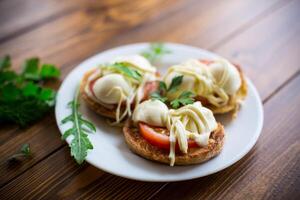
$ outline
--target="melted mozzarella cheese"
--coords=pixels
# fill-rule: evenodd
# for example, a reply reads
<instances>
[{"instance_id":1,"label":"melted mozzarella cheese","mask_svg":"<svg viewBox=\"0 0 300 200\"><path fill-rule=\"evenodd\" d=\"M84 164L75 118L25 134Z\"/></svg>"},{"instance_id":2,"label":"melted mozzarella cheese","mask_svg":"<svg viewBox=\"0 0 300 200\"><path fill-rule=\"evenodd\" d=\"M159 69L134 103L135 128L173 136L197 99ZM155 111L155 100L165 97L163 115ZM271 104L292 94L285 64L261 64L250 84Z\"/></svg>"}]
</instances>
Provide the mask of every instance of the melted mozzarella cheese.
<instances>
[{"instance_id":1,"label":"melted mozzarella cheese","mask_svg":"<svg viewBox=\"0 0 300 200\"><path fill-rule=\"evenodd\" d=\"M170 132L170 151L169 155L170 161L170 165L173 166L175 162L175 147L176 141L178 141L179 147L182 153L187 153L188 145L188 139L193 139L200 146L204 146L208 145L209 138L212 131L214 131L217 127L217 123L214 117L212 112L208 109L202 106L200 102L195 102L195 103L188 105L182 107L177 110L170 110L167 117L167 127Z\"/></svg>"},{"instance_id":2,"label":"melted mozzarella cheese","mask_svg":"<svg viewBox=\"0 0 300 200\"><path fill-rule=\"evenodd\" d=\"M101 102L109 104L115 104L119 102L123 95L128 96L131 90L130 86L124 78L124 77L118 74L109 74L99 79L94 83L93 90L95 95Z\"/></svg>"},{"instance_id":3,"label":"melted mozzarella cheese","mask_svg":"<svg viewBox=\"0 0 300 200\"><path fill-rule=\"evenodd\" d=\"M168 107L162 102L158 100L147 100L138 105L135 109L133 115L133 120L135 123L140 122L144 122L147 124L154 126L158 126L163 127L166 123L166 119L168 111Z\"/></svg>"},{"instance_id":4,"label":"melted mozzarella cheese","mask_svg":"<svg viewBox=\"0 0 300 200\"><path fill-rule=\"evenodd\" d=\"M129 55L125 56L120 56L114 59L113 62L114 63L127 63L138 69L142 70L142 71L154 73L156 72L156 68L152 66L148 60L142 56L138 55Z\"/></svg>"},{"instance_id":5,"label":"melted mozzarella cheese","mask_svg":"<svg viewBox=\"0 0 300 200\"><path fill-rule=\"evenodd\" d=\"M219 59L210 64L209 69L211 72L218 86L224 89L224 90L227 94L231 95L235 94L240 87L241 85L241 79L238 70L231 63L224 59Z\"/></svg>"},{"instance_id":6,"label":"melted mozzarella cheese","mask_svg":"<svg viewBox=\"0 0 300 200\"><path fill-rule=\"evenodd\" d=\"M178 65L173 66L169 68L167 73L164 78L165 83L166 82L167 86L170 86L172 79L176 77L177 76L183 75L182 83L180 85L177 90L178 91L167 93L167 97L172 100L178 98L179 95L184 91L190 91L194 93L199 94L200 93L205 95L211 91L211 86L213 83L211 79L211 75L206 66L198 61L198 60L191 59Z\"/></svg>"}]
</instances>

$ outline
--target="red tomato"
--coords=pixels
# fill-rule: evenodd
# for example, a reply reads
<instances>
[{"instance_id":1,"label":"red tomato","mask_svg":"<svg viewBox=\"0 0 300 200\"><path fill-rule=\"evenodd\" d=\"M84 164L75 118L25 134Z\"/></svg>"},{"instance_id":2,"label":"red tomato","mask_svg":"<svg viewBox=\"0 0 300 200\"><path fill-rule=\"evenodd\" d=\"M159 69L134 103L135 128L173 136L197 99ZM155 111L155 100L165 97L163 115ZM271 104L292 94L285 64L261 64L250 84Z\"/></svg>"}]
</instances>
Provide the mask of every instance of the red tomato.
<instances>
[{"instance_id":1,"label":"red tomato","mask_svg":"<svg viewBox=\"0 0 300 200\"><path fill-rule=\"evenodd\" d=\"M200 60L201 63L208 65L213 63L215 61L207 60Z\"/></svg>"},{"instance_id":2,"label":"red tomato","mask_svg":"<svg viewBox=\"0 0 300 200\"><path fill-rule=\"evenodd\" d=\"M163 128L158 128L152 127L144 123L139 122L139 128L140 132L144 139L148 141L151 144L160 148L169 150L170 149L170 145L169 136L156 132L155 129L167 131ZM188 140L188 147L191 148L195 147L199 147L195 141L193 140ZM177 143L176 142L176 146L177 150L179 148Z\"/></svg>"},{"instance_id":3,"label":"red tomato","mask_svg":"<svg viewBox=\"0 0 300 200\"><path fill-rule=\"evenodd\" d=\"M145 100L149 99L149 95L155 91L157 90L158 86L158 82L156 81L150 81L152 82L147 82L144 86L144 95L143 100Z\"/></svg>"}]
</instances>

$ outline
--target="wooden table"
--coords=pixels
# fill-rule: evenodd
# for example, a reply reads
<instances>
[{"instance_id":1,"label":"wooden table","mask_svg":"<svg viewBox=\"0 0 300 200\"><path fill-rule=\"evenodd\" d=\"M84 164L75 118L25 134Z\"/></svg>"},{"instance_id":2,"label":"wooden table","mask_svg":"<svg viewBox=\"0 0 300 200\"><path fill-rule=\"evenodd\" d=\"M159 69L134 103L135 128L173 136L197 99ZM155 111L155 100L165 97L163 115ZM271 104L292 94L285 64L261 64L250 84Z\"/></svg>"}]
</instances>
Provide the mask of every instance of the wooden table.
<instances>
[{"instance_id":1,"label":"wooden table","mask_svg":"<svg viewBox=\"0 0 300 200\"><path fill-rule=\"evenodd\" d=\"M69 147L61 140L53 113L26 129L21 129L12 125L3 125L0 130L0 199L158 199L300 199L300 57L300 0L242 0L221 1L211 0L147 0L132 0L128 1L108 0L103 1L69 0L0 0L0 56L9 53L13 59L15 68L19 68L21 62L28 57L39 56L43 61L56 64L61 67L63 78L81 61L103 50L128 43L147 41L166 41L189 44L213 51L242 65L245 72L253 81L258 89L264 104L264 126L261 136L253 149L242 159L231 167L210 176L188 181L169 183L153 183L134 181L112 175L99 170L88 164L79 167L70 156ZM34 153L33 158L13 167L8 166L7 159L24 143L29 143ZM53 86L58 88L59 84Z\"/></svg>"}]
</instances>

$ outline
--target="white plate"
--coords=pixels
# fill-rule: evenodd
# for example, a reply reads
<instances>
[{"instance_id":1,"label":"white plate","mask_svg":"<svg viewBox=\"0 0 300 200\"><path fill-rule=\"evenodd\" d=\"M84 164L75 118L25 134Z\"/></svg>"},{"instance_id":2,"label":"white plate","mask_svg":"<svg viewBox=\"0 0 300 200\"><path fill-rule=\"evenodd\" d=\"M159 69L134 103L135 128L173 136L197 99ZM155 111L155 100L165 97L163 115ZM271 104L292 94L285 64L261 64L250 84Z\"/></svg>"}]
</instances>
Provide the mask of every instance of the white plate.
<instances>
[{"instance_id":1,"label":"white plate","mask_svg":"<svg viewBox=\"0 0 300 200\"><path fill-rule=\"evenodd\" d=\"M172 167L147 160L131 152L126 145L120 128L114 128L107 125L104 119L100 117L87 108L82 101L81 109L83 116L94 123L97 129L96 134L90 134L89 138L94 146L93 150L89 151L86 161L98 168L113 174L131 179L147 181L173 181L186 180L205 176L219 171L226 168L239 160L249 152L256 142L261 132L263 121L263 111L261 101L257 91L252 82L248 80L249 93L237 117L234 121L230 121L226 115L218 119L225 125L226 137L224 148L220 155L205 163L191 166L178 166ZM55 111L56 119L59 129L62 133L69 128L71 124L61 125L61 120L72 112L67 107L67 103L72 100L76 89L80 80L85 72L101 63L107 62L114 57L122 55L136 54L148 48L149 43L142 43L118 47L98 54L86 60L78 66L67 76L59 89ZM174 64L190 58L214 58L219 57L213 53L194 47L179 44L167 43L166 47L172 51L172 53L164 56L161 62L165 67L159 67L159 71L164 72L170 64ZM68 144L72 138L68 138Z\"/></svg>"}]
</instances>

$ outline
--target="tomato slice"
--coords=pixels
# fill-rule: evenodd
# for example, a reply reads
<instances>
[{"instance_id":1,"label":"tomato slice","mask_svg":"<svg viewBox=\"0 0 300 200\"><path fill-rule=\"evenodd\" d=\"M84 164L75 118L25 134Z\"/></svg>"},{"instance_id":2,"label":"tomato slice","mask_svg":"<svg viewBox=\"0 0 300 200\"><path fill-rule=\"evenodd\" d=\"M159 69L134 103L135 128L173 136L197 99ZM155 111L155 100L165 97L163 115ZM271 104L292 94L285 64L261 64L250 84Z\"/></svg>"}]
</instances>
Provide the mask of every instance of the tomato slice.
<instances>
[{"instance_id":1,"label":"tomato slice","mask_svg":"<svg viewBox=\"0 0 300 200\"><path fill-rule=\"evenodd\" d=\"M209 60L200 60L201 63L208 65L213 63L215 61Z\"/></svg>"},{"instance_id":2,"label":"tomato slice","mask_svg":"<svg viewBox=\"0 0 300 200\"><path fill-rule=\"evenodd\" d=\"M150 94L157 90L158 86L158 82L156 81L149 81L151 82L147 82L144 86L144 93L143 100L145 100L149 99Z\"/></svg>"},{"instance_id":3,"label":"tomato slice","mask_svg":"<svg viewBox=\"0 0 300 200\"><path fill-rule=\"evenodd\" d=\"M139 129L141 134L145 140L146 140L151 144L160 148L169 150L170 149L170 145L169 136L157 132L155 129L166 131L166 129L162 128L160 128L152 127L144 123L140 122L139 123ZM193 140L188 140L188 147L190 148L199 147L197 143ZM176 147L177 149L179 148L178 143L176 143Z\"/></svg>"}]
</instances>

